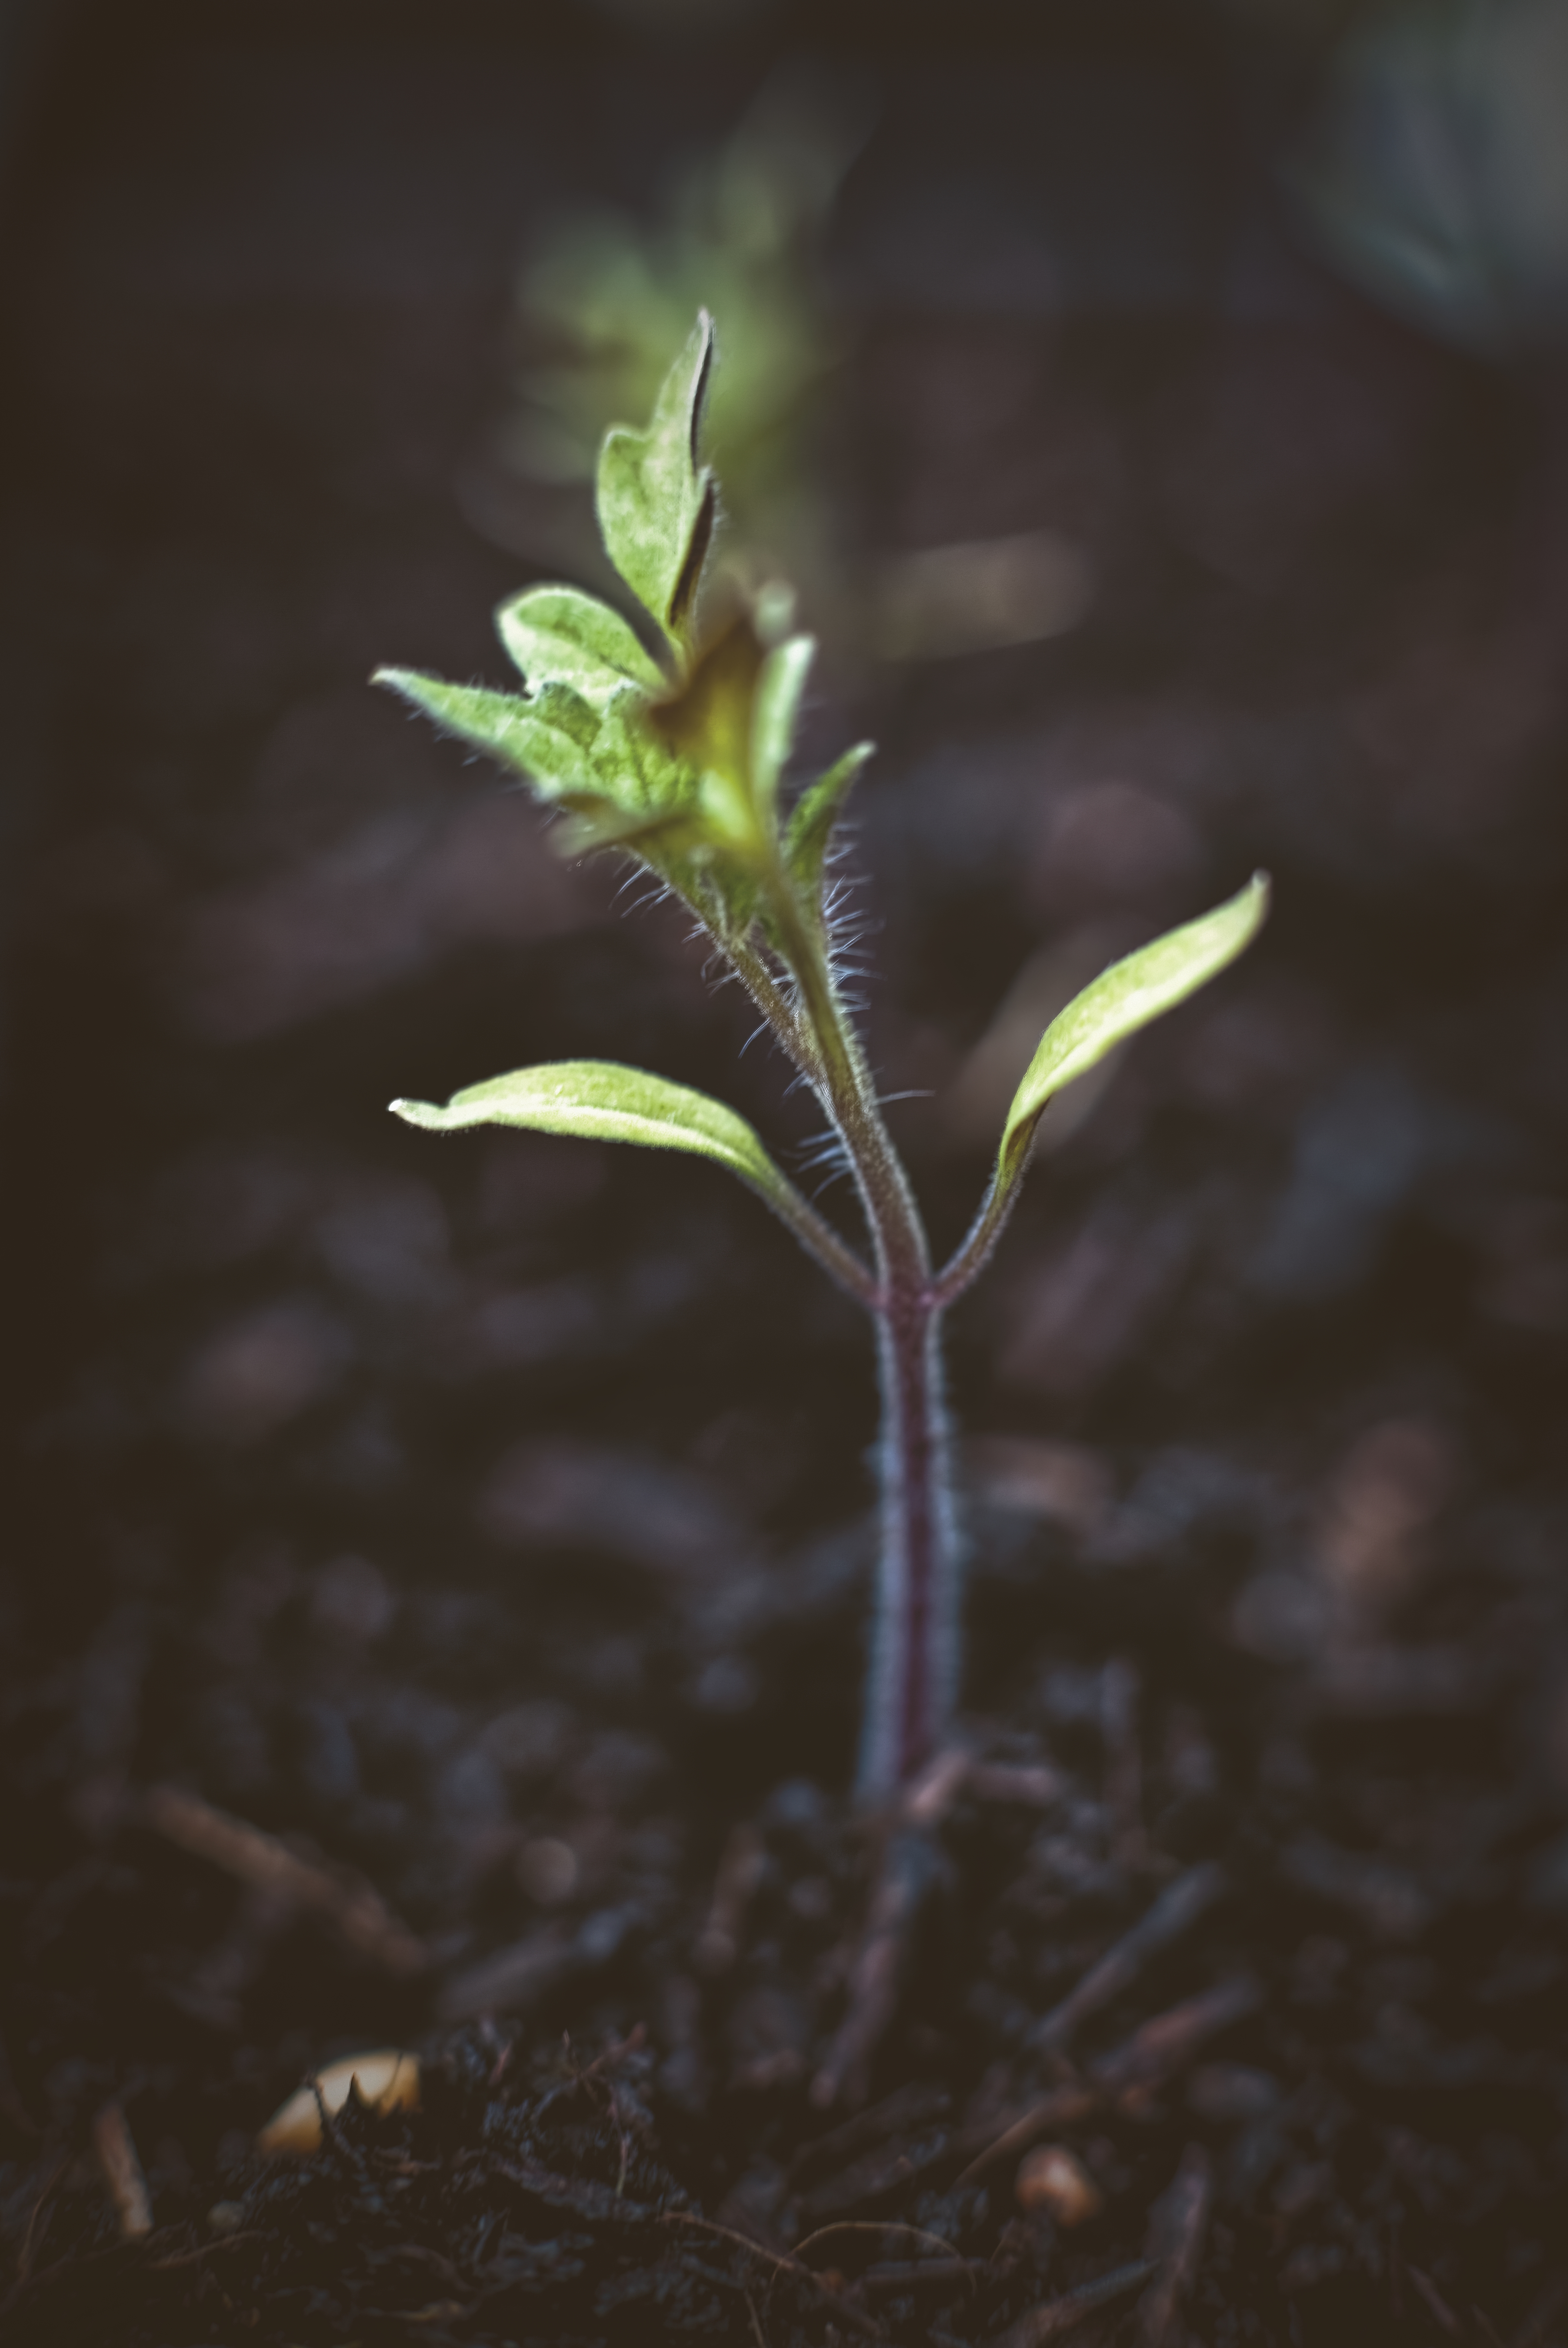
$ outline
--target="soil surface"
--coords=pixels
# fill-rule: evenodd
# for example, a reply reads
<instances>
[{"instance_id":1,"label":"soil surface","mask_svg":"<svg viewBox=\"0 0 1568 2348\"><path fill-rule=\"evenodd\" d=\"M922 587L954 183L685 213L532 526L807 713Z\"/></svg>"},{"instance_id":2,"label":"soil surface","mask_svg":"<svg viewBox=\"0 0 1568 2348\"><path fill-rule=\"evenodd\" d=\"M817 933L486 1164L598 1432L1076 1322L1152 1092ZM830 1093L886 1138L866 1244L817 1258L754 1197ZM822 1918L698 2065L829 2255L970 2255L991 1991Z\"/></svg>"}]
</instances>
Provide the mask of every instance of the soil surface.
<instances>
[{"instance_id":1,"label":"soil surface","mask_svg":"<svg viewBox=\"0 0 1568 2348\"><path fill-rule=\"evenodd\" d=\"M1091 584L1082 615L1050 640L891 667L828 649L811 747L877 736L856 817L868 1035L939 1249L962 1232L1033 1034L1103 962L1270 867L1278 911L1245 963L1151 1034L1049 1138L995 1267L950 1330L970 1554L963 1717L913 1819L882 1850L849 1803L867 1602L874 1397L865 1330L748 1195L707 1167L518 1135L432 1141L383 1109L548 1056L636 1060L728 1098L799 1163L813 1127L669 908L627 911L611 867L562 865L530 806L364 685L380 660L506 682L487 615L531 572L482 528L506 395L512 271L552 203L647 197L672 153L727 129L789 32L779 19L681 50L595 17L542 55L474 12L371 43L241 10L222 33L174 10L116 46L108 10L59 57L12 183L6 675L21 880L11 894L6 1037L17 1447L5 1558L0 2032L0 2335L18 2343L1561 2343L1568 2340L1568 1380L1567 826L1568 443L1558 374L1451 354L1370 310L1291 247L1209 22L1025 55L911 44L845 193L830 261L847 353L830 404L845 598L907 550L1047 531ZM306 2077L383 2046L418 2056L418 2106L326 2112L311 2155L263 2154L257 2131ZM906 1903L889 2021L850 2062L840 2040L875 1885ZM1118 207L1080 140L1048 171L1025 137L1030 77L1110 141ZM929 187L966 190L974 271L920 208Z\"/></svg>"}]
</instances>

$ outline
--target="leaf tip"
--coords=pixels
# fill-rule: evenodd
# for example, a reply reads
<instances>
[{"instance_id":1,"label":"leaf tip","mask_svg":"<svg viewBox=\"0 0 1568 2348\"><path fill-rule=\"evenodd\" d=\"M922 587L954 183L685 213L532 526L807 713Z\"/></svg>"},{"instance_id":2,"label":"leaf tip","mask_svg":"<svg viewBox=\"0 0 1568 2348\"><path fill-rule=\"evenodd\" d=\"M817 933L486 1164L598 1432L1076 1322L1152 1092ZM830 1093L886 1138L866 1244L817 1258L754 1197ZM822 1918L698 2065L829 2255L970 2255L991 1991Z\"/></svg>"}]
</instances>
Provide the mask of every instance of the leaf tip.
<instances>
[{"instance_id":1,"label":"leaf tip","mask_svg":"<svg viewBox=\"0 0 1568 2348\"><path fill-rule=\"evenodd\" d=\"M389 1112L410 1125L433 1129L441 1125L442 1112L433 1104L399 1097L388 1104Z\"/></svg>"}]
</instances>

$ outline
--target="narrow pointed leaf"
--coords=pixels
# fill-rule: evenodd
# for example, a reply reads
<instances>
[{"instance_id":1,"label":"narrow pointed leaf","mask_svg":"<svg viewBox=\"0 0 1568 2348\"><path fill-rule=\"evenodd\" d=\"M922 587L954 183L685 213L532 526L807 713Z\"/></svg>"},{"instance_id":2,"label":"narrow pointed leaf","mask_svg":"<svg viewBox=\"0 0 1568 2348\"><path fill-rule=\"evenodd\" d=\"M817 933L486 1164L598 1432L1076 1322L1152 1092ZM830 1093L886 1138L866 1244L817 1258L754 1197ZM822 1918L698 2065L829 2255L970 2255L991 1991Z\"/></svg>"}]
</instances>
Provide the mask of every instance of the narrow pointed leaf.
<instances>
[{"instance_id":1,"label":"narrow pointed leaf","mask_svg":"<svg viewBox=\"0 0 1568 2348\"><path fill-rule=\"evenodd\" d=\"M531 589L502 603L496 614L497 631L511 658L531 687L554 680L569 685L597 708L630 683L653 695L667 690L667 680L624 620L601 601L570 587L552 585Z\"/></svg>"},{"instance_id":2,"label":"narrow pointed leaf","mask_svg":"<svg viewBox=\"0 0 1568 2348\"><path fill-rule=\"evenodd\" d=\"M458 1093L444 1107L401 1098L391 1105L394 1113L411 1124L443 1132L492 1124L688 1151L712 1159L764 1192L786 1184L752 1128L734 1111L705 1094L637 1068L607 1061L584 1060L542 1064L477 1085Z\"/></svg>"},{"instance_id":3,"label":"narrow pointed leaf","mask_svg":"<svg viewBox=\"0 0 1568 2348\"><path fill-rule=\"evenodd\" d=\"M802 897L813 906L820 896L823 869L834 829L851 786L876 746L864 741L844 753L837 762L803 792L791 812L785 840L785 858L789 871Z\"/></svg>"},{"instance_id":4,"label":"narrow pointed leaf","mask_svg":"<svg viewBox=\"0 0 1568 2348\"><path fill-rule=\"evenodd\" d=\"M1214 911L1162 936L1111 966L1070 1003L1049 1025L1016 1094L1004 1129L997 1176L999 1185L1016 1178L1041 1114L1052 1097L1102 1059L1115 1045L1189 997L1235 959L1253 939L1266 916L1269 900L1268 876L1259 873L1238 893Z\"/></svg>"},{"instance_id":5,"label":"narrow pointed leaf","mask_svg":"<svg viewBox=\"0 0 1568 2348\"><path fill-rule=\"evenodd\" d=\"M592 753L599 722L591 705L567 685L553 685L531 699L476 687L457 685L413 672L382 668L372 680L393 690L431 717L443 731L456 736L525 776L548 798L596 790L600 788Z\"/></svg>"},{"instance_id":6,"label":"narrow pointed leaf","mask_svg":"<svg viewBox=\"0 0 1568 2348\"><path fill-rule=\"evenodd\" d=\"M764 1200L839 1283L863 1303L871 1303L874 1287L864 1267L776 1166L752 1127L734 1111L701 1092L621 1064L589 1060L543 1064L461 1090L444 1107L405 1098L390 1103L392 1112L409 1124L438 1132L493 1124L680 1151L708 1159L736 1175Z\"/></svg>"},{"instance_id":7,"label":"narrow pointed leaf","mask_svg":"<svg viewBox=\"0 0 1568 2348\"><path fill-rule=\"evenodd\" d=\"M705 313L666 377L645 431L618 426L608 432L601 452L595 488L598 517L606 549L620 575L662 627L679 636L691 612L717 510L712 477L696 461L701 417L713 355L712 324Z\"/></svg>"},{"instance_id":8,"label":"narrow pointed leaf","mask_svg":"<svg viewBox=\"0 0 1568 2348\"><path fill-rule=\"evenodd\" d=\"M751 788L758 807L767 812L775 805L779 778L790 755L802 697L816 647L810 636L795 635L769 653L758 672L753 704L750 748Z\"/></svg>"}]
</instances>

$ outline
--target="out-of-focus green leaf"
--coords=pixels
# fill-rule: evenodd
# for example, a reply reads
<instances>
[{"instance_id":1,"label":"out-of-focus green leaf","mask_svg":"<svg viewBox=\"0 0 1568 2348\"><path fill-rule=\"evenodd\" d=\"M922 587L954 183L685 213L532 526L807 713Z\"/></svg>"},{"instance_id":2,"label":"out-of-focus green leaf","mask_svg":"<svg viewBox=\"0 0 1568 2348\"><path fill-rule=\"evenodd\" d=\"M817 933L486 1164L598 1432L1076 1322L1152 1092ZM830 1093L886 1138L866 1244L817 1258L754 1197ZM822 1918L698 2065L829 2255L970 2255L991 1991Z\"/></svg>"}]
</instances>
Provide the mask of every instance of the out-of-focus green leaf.
<instances>
[{"instance_id":1,"label":"out-of-focus green leaf","mask_svg":"<svg viewBox=\"0 0 1568 2348\"><path fill-rule=\"evenodd\" d=\"M1169 932L1112 965L1078 994L1048 1026L1013 1100L1004 1129L997 1171L997 1187L1007 1188L1020 1173L1040 1116L1053 1096L1103 1058L1115 1045L1189 997L1233 961L1253 939L1266 916L1270 896L1268 876L1260 872L1236 895L1211 912Z\"/></svg>"},{"instance_id":2,"label":"out-of-focus green leaf","mask_svg":"<svg viewBox=\"0 0 1568 2348\"><path fill-rule=\"evenodd\" d=\"M596 483L597 513L606 550L619 572L652 615L678 642L686 639L717 514L716 491L711 474L696 461L703 406L713 355L713 327L706 311L665 380L646 430L617 426L607 434L601 451Z\"/></svg>"},{"instance_id":3,"label":"out-of-focus green leaf","mask_svg":"<svg viewBox=\"0 0 1568 2348\"><path fill-rule=\"evenodd\" d=\"M745 616L709 644L680 694L649 707L648 726L693 775L715 775L727 784L726 825L739 839L757 831L751 811L751 726L764 649Z\"/></svg>"},{"instance_id":4,"label":"out-of-focus green leaf","mask_svg":"<svg viewBox=\"0 0 1568 2348\"><path fill-rule=\"evenodd\" d=\"M867 741L852 747L801 794L791 813L785 839L785 862L797 889L809 904L816 904L820 895L823 869L833 832L850 789L876 746Z\"/></svg>"},{"instance_id":5,"label":"out-of-focus green leaf","mask_svg":"<svg viewBox=\"0 0 1568 2348\"><path fill-rule=\"evenodd\" d=\"M497 629L504 647L524 678L535 687L550 680L569 685L599 709L629 684L655 695L667 690L668 681L623 618L603 602L572 587L551 585L533 588L504 602L496 613Z\"/></svg>"},{"instance_id":6,"label":"out-of-focus green leaf","mask_svg":"<svg viewBox=\"0 0 1568 2348\"><path fill-rule=\"evenodd\" d=\"M791 752L801 701L816 647L812 637L796 634L768 654L757 676L752 709L749 758L752 793L769 824L780 778Z\"/></svg>"},{"instance_id":7,"label":"out-of-focus green leaf","mask_svg":"<svg viewBox=\"0 0 1568 2348\"><path fill-rule=\"evenodd\" d=\"M556 684L531 700L477 687L456 685L407 670L384 668L376 672L372 682L387 686L432 718L442 730L463 739L528 778L544 797L552 798L600 789L593 755L600 721L592 707L569 686Z\"/></svg>"}]
</instances>

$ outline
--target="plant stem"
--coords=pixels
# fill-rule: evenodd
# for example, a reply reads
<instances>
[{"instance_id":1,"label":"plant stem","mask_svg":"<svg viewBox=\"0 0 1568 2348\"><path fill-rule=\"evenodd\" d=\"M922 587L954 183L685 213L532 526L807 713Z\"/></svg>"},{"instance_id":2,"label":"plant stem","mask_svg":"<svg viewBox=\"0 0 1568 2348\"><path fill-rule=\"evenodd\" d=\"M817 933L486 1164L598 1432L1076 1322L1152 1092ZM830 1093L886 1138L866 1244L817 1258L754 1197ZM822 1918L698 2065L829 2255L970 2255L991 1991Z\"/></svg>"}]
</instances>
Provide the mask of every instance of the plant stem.
<instances>
[{"instance_id":1,"label":"plant stem","mask_svg":"<svg viewBox=\"0 0 1568 2348\"><path fill-rule=\"evenodd\" d=\"M908 1178L883 1123L872 1080L833 981L820 936L804 920L787 887L774 899L782 951L799 989L799 1011L816 1045L815 1089L847 1152L873 1243L877 1282L870 1305L875 1320L882 1414L880 1443L881 1536L877 1591L859 1776L861 1799L884 1804L921 1767L944 1733L956 1688L958 1550L941 1365L941 1303L934 1293L925 1232Z\"/></svg>"}]
</instances>

